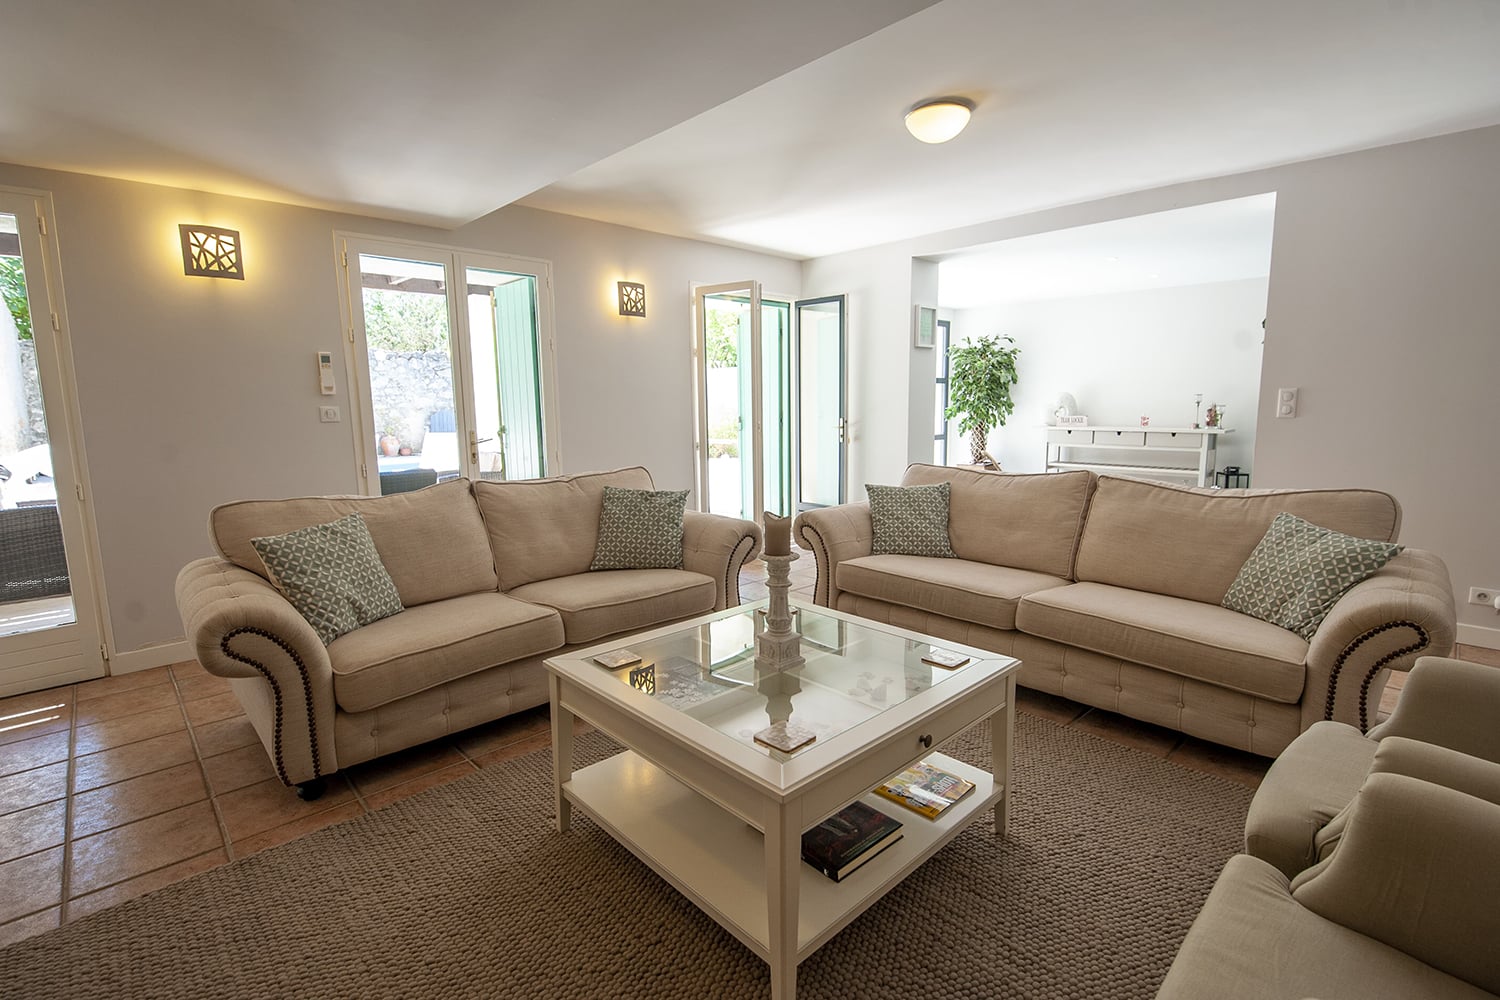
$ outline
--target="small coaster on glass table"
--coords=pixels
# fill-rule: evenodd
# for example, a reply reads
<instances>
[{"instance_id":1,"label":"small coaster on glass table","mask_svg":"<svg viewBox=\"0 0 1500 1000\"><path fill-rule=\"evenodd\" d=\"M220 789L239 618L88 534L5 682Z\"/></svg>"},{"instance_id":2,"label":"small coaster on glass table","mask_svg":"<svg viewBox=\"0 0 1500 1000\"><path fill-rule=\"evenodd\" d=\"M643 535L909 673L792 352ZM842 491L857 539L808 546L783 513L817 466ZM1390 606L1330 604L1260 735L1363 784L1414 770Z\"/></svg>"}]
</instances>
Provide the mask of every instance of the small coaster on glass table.
<instances>
[{"instance_id":1,"label":"small coaster on glass table","mask_svg":"<svg viewBox=\"0 0 1500 1000\"><path fill-rule=\"evenodd\" d=\"M627 649L619 649L596 655L593 658L597 664L612 669L616 669L641 663L641 657Z\"/></svg>"},{"instance_id":2,"label":"small coaster on glass table","mask_svg":"<svg viewBox=\"0 0 1500 1000\"><path fill-rule=\"evenodd\" d=\"M922 662L947 669L954 669L970 662L971 657L952 651L935 648L932 648L930 652L922 657Z\"/></svg>"},{"instance_id":3,"label":"small coaster on glass table","mask_svg":"<svg viewBox=\"0 0 1500 1000\"><path fill-rule=\"evenodd\" d=\"M777 722L766 728L755 733L753 737L756 742L786 753L791 753L815 740L816 736L814 731L798 724L786 722Z\"/></svg>"}]
</instances>

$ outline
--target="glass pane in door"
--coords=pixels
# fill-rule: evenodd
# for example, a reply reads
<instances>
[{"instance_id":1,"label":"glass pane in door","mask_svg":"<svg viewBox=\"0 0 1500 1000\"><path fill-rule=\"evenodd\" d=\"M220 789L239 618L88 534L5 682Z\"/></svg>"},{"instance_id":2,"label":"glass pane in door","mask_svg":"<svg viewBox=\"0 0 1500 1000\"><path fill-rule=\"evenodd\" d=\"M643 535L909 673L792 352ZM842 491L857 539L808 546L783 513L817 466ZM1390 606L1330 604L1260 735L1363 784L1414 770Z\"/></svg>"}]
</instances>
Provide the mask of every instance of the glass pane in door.
<instances>
[{"instance_id":1,"label":"glass pane in door","mask_svg":"<svg viewBox=\"0 0 1500 1000\"><path fill-rule=\"evenodd\" d=\"M754 512L753 437L751 400L753 367L751 311L749 300L742 296L714 294L704 297L704 335L706 374L705 397L708 442L707 451L709 512L734 517L752 517Z\"/></svg>"},{"instance_id":2,"label":"glass pane in door","mask_svg":"<svg viewBox=\"0 0 1500 1000\"><path fill-rule=\"evenodd\" d=\"M53 456L45 415L27 284L26 264L31 263L34 276L40 263L23 260L16 215L0 213L0 291L6 308L0 309L0 557L0 635L21 633L73 624L76 620L53 473Z\"/></svg>"},{"instance_id":3,"label":"glass pane in door","mask_svg":"<svg viewBox=\"0 0 1500 1000\"><path fill-rule=\"evenodd\" d=\"M475 411L471 456L477 463L476 476L490 480L537 478L546 475L537 306L537 278L533 275L470 267L465 270Z\"/></svg>"},{"instance_id":4,"label":"glass pane in door","mask_svg":"<svg viewBox=\"0 0 1500 1000\"><path fill-rule=\"evenodd\" d=\"M843 297L797 302L798 423L799 467L798 509L835 505L844 502L844 347Z\"/></svg>"},{"instance_id":5,"label":"glass pane in door","mask_svg":"<svg viewBox=\"0 0 1500 1000\"><path fill-rule=\"evenodd\" d=\"M368 353L373 425L367 429L376 444L382 493L404 492L460 475L461 465L455 410L446 267L436 262L360 254L363 317Z\"/></svg>"},{"instance_id":6,"label":"glass pane in door","mask_svg":"<svg viewBox=\"0 0 1500 1000\"><path fill-rule=\"evenodd\" d=\"M791 303L762 299L762 397L764 510L782 517L790 513L792 485L791 396Z\"/></svg>"}]
</instances>

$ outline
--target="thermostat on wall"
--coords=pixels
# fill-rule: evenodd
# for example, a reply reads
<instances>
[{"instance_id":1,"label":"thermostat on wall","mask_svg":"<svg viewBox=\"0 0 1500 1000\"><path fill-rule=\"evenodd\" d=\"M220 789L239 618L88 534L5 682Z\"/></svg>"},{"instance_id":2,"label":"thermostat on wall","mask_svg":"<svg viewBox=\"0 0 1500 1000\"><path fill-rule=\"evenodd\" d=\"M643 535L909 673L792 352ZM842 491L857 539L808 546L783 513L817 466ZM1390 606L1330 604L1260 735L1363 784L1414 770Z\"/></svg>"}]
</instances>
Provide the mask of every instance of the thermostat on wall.
<instances>
[{"instance_id":1,"label":"thermostat on wall","mask_svg":"<svg viewBox=\"0 0 1500 1000\"><path fill-rule=\"evenodd\" d=\"M321 352L317 353L318 363L320 392L324 395L335 395L335 388L331 352Z\"/></svg>"}]
</instances>

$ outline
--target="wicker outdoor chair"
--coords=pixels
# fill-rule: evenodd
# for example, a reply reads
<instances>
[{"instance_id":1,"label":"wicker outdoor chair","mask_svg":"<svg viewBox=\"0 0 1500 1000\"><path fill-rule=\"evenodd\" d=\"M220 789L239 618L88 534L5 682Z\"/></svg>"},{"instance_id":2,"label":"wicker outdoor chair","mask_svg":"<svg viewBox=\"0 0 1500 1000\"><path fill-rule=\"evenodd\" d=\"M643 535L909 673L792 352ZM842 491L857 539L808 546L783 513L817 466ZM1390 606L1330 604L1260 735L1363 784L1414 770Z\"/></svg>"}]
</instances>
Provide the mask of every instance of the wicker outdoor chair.
<instances>
[{"instance_id":1,"label":"wicker outdoor chair","mask_svg":"<svg viewBox=\"0 0 1500 1000\"><path fill-rule=\"evenodd\" d=\"M58 511L55 504L0 510L0 601L4 603L68 594L70 585Z\"/></svg>"}]
</instances>

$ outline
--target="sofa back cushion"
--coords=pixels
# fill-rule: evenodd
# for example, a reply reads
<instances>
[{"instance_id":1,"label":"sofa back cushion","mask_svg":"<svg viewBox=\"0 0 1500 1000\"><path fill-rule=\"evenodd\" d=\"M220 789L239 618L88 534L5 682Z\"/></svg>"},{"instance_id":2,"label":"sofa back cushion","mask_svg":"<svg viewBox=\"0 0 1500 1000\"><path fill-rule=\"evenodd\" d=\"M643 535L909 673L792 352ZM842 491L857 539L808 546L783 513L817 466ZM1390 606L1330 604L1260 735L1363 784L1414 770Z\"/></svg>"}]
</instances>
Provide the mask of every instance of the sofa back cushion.
<instances>
[{"instance_id":1,"label":"sofa back cushion","mask_svg":"<svg viewBox=\"0 0 1500 1000\"><path fill-rule=\"evenodd\" d=\"M1361 538L1395 541L1400 527L1400 506L1392 496L1378 491L1355 489L1303 490L1208 490L1100 475L1084 526L1076 564L1077 579L1211 603L1219 604L1278 513L1287 511L1312 523Z\"/></svg>"},{"instance_id":2,"label":"sofa back cushion","mask_svg":"<svg viewBox=\"0 0 1500 1000\"><path fill-rule=\"evenodd\" d=\"M605 486L636 490L654 490L654 485L647 469L635 467L597 473L505 482L477 481L474 491L495 557L501 591L508 591L528 583L588 572L595 554Z\"/></svg>"},{"instance_id":3,"label":"sofa back cushion","mask_svg":"<svg viewBox=\"0 0 1500 1000\"><path fill-rule=\"evenodd\" d=\"M958 558L1041 573L1071 579L1079 535L1095 477L1085 470L1048 474L998 474L914 463L905 471L902 486L950 483L948 539Z\"/></svg>"},{"instance_id":4,"label":"sofa back cushion","mask_svg":"<svg viewBox=\"0 0 1500 1000\"><path fill-rule=\"evenodd\" d=\"M467 479L457 479L420 490L381 497L312 497L277 500L248 500L219 505L210 514L210 537L221 555L243 568L267 577L266 569L250 540L255 537L278 535L313 525L326 524L356 512L363 517L382 563L395 584L403 606L412 607L455 596L497 589L497 578L485 528Z\"/></svg>"}]
</instances>

